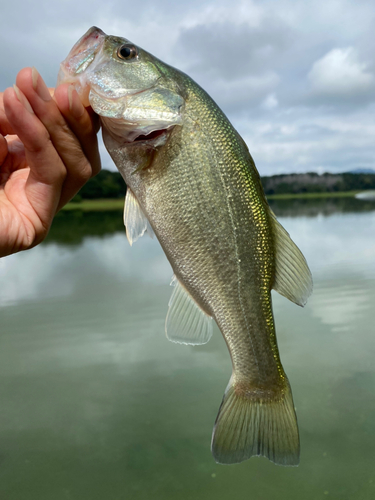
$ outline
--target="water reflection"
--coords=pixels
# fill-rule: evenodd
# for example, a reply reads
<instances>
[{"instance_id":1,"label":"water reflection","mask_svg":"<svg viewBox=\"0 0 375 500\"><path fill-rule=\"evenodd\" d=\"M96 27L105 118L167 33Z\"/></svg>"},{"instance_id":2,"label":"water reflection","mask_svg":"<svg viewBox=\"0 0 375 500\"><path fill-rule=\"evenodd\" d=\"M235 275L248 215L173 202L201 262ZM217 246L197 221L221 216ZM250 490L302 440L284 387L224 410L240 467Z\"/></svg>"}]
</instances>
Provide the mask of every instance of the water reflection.
<instances>
[{"instance_id":1,"label":"water reflection","mask_svg":"<svg viewBox=\"0 0 375 500\"><path fill-rule=\"evenodd\" d=\"M315 217L319 215L326 216L341 213L359 213L375 211L375 200L358 199L353 197L343 197L341 198L332 198L298 199L277 199L269 200L270 206L279 217L298 217L302 216L311 217Z\"/></svg>"},{"instance_id":2,"label":"water reflection","mask_svg":"<svg viewBox=\"0 0 375 500\"><path fill-rule=\"evenodd\" d=\"M54 220L47 242L54 242L66 244L80 244L86 236L96 236L100 237L117 232L123 232L122 211L84 212L78 211L61 211ZM299 217L304 216L308 217L325 216L341 213L371 212L375 211L375 201L358 199L354 198L333 198L269 200L269 204L278 217Z\"/></svg>"},{"instance_id":3,"label":"water reflection","mask_svg":"<svg viewBox=\"0 0 375 500\"><path fill-rule=\"evenodd\" d=\"M75 244L79 244L88 236L94 236L101 237L118 232L124 232L124 227L121 211L83 212L78 210L76 211L61 211L55 218L46 242L55 242L67 245Z\"/></svg>"},{"instance_id":4,"label":"water reflection","mask_svg":"<svg viewBox=\"0 0 375 500\"><path fill-rule=\"evenodd\" d=\"M66 213L57 218L48 240L38 248L0 260L0 312L1 316L0 355L0 496L8 500L113 499L191 499L265 498L269 500L310 500L328 497L341 500L374 498L375 492L373 461L375 450L375 370L373 365L375 280L375 206L352 210L352 199L326 202L274 205L274 210L306 256L314 275L314 293L304 310L274 293L274 310L282 360L292 384L301 432L302 457L299 469L277 468L264 459L253 459L240 465L228 467L215 465L209 449L212 427L230 372L229 354L217 329L208 345L196 348L173 345L164 338L164 323L170 292L171 269L156 241L144 237L130 249L124 234L121 213L80 214Z\"/></svg>"}]
</instances>

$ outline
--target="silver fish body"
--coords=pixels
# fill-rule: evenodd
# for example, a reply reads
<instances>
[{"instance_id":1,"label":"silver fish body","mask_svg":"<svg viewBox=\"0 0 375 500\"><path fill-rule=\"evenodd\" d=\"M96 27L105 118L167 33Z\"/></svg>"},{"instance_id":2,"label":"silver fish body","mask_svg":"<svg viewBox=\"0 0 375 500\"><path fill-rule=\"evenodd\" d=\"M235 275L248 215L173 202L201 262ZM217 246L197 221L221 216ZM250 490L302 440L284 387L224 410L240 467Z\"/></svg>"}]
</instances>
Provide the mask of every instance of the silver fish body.
<instances>
[{"instance_id":1,"label":"silver fish body","mask_svg":"<svg viewBox=\"0 0 375 500\"><path fill-rule=\"evenodd\" d=\"M255 455L263 455L280 465L297 465L299 460L299 444L298 429L290 387L279 357L271 303L271 288L275 289L299 305L304 305L312 289L311 274L301 253L278 222L267 204L256 168L245 143L213 100L187 75L165 64L125 39L106 36L100 29L92 28L75 46L61 67L60 81L71 81L86 101L102 118L104 143L128 186L124 217L130 243L146 231L154 231L175 273L176 283L166 322L167 336L173 341L189 344L207 343L211 334L211 317L215 320L226 341L232 360L233 372L215 423L212 444L213 455L219 463L237 463Z\"/></svg>"}]
</instances>

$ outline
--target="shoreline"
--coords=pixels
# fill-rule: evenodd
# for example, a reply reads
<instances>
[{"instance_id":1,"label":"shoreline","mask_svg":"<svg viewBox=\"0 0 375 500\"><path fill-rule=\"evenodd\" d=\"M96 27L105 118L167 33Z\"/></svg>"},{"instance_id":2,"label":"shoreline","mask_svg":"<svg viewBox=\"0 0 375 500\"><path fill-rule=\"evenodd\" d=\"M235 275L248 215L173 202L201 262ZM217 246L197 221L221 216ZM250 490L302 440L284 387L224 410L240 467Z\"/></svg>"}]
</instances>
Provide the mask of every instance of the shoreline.
<instances>
[{"instance_id":1,"label":"shoreline","mask_svg":"<svg viewBox=\"0 0 375 500\"><path fill-rule=\"evenodd\" d=\"M313 193L315 192L305 193L288 193L282 194L266 195L267 200L297 199L310 199L333 198L354 197L359 193L364 191L356 190L355 191L331 192L319 192Z\"/></svg>"},{"instance_id":2,"label":"shoreline","mask_svg":"<svg viewBox=\"0 0 375 500\"><path fill-rule=\"evenodd\" d=\"M124 198L117 198L109 199L100 198L96 199L86 199L79 202L70 202L61 209L61 211L70 211L79 210L84 212L91 211L110 211L123 210L124 206Z\"/></svg>"},{"instance_id":3,"label":"shoreline","mask_svg":"<svg viewBox=\"0 0 375 500\"><path fill-rule=\"evenodd\" d=\"M85 212L92 211L122 211L124 206L124 198L104 199L101 198L97 199L86 199L79 202L70 202L62 208L62 211L73 211L77 210ZM300 193L294 194L290 193L282 194L266 195L267 200L277 200L300 199L311 199L334 198L353 197L361 191L357 191L312 193Z\"/></svg>"}]
</instances>

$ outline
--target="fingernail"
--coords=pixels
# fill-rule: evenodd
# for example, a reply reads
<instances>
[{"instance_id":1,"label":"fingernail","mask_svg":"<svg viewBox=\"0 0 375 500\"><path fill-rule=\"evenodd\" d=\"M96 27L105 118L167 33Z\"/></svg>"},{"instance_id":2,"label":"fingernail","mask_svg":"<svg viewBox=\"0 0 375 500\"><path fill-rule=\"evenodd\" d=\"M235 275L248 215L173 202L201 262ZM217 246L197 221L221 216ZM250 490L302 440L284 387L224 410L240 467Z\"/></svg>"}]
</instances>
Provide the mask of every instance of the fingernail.
<instances>
[{"instance_id":1,"label":"fingernail","mask_svg":"<svg viewBox=\"0 0 375 500\"><path fill-rule=\"evenodd\" d=\"M42 78L39 74L35 67L32 67L32 79L33 87L36 92L39 96L40 98L46 102L50 101L52 99L49 91L47 87Z\"/></svg>"},{"instance_id":2,"label":"fingernail","mask_svg":"<svg viewBox=\"0 0 375 500\"><path fill-rule=\"evenodd\" d=\"M72 85L70 85L68 89L69 108L74 118L78 119L81 118L84 113L85 109L81 102L77 93Z\"/></svg>"},{"instance_id":3,"label":"fingernail","mask_svg":"<svg viewBox=\"0 0 375 500\"><path fill-rule=\"evenodd\" d=\"M28 111L32 114L35 114L30 104L27 99L21 91L16 85L13 85L13 88L19 101L25 108Z\"/></svg>"}]
</instances>

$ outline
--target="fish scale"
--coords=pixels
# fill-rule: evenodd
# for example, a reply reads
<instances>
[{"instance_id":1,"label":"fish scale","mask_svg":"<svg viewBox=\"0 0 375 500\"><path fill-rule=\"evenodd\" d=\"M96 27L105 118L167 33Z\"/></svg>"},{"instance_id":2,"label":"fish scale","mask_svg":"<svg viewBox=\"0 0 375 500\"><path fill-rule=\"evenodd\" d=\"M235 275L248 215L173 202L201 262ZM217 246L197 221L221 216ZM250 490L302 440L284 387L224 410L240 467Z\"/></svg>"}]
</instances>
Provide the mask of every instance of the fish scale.
<instances>
[{"instance_id":1,"label":"fish scale","mask_svg":"<svg viewBox=\"0 0 375 500\"><path fill-rule=\"evenodd\" d=\"M271 288L300 305L304 305L312 289L311 275L304 257L274 216L267 203L254 162L245 143L220 109L204 90L185 74L169 66L124 38L107 36L95 26L84 35L61 66L59 82L70 81L101 117L104 143L128 186L124 216L128 238L131 244L152 227L175 273L176 282L170 303L166 323L167 338L177 342L196 345L207 342L211 334L210 317L215 320L226 342L231 357L233 372L216 419L212 441L212 451L216 462L228 464L240 462L255 455L263 455L279 465L297 465L299 461L299 443L298 428L290 386L279 357L272 310ZM82 67L78 61L82 52Z\"/></svg>"}]
</instances>

